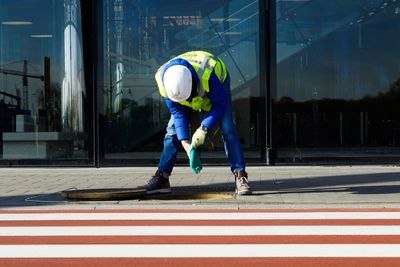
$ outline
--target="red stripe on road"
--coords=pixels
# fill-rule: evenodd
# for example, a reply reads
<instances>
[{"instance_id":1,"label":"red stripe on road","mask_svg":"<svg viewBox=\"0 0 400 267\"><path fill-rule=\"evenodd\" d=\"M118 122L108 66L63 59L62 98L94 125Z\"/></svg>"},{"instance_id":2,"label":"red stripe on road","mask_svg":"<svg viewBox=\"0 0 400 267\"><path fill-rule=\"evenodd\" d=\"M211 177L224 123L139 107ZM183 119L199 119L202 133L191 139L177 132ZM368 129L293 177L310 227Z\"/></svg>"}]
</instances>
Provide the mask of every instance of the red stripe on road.
<instances>
[{"instance_id":1,"label":"red stripe on road","mask_svg":"<svg viewBox=\"0 0 400 267\"><path fill-rule=\"evenodd\" d=\"M206 209L164 209L166 210L160 209L102 209L90 210L86 209L68 210L0 210L0 214L23 214L36 213L40 214L51 213L248 213L252 212L261 213L274 213L278 212L283 213L295 213L310 212L308 213L322 212L326 213L333 212L400 212L400 208L366 208L356 209L354 208L350 209L343 208L339 209L239 209L241 210L233 209L221 209L223 210L213 209L208 210Z\"/></svg>"},{"instance_id":2,"label":"red stripe on road","mask_svg":"<svg viewBox=\"0 0 400 267\"><path fill-rule=\"evenodd\" d=\"M300 220L296 219L290 220L283 220L285 219L278 220L272 219L274 220L44 220L46 221L32 220L4 221L0 221L0 227L15 226L13 227L24 226L276 226L280 225L284 226L293 225L319 225L342 226L346 225L350 226L359 225L373 225L377 226L382 225L400 225L400 220L396 219L322 219Z\"/></svg>"},{"instance_id":3,"label":"red stripe on road","mask_svg":"<svg viewBox=\"0 0 400 267\"><path fill-rule=\"evenodd\" d=\"M244 258L193 258L189 259L175 258L174 259L168 258L142 259L144 258L125 258L121 259L115 258L79 258L67 259L63 258L47 259L0 259L0 267L40 267L47 266L68 267L73 266L96 267L123 266L160 267L159 266L167 267L171 266L176 267L196 267L200 266L215 267L227 266L234 267L263 267L267 266L280 267L305 267L318 266L341 267L354 267L358 266L369 267L389 267L400 266L400 258Z\"/></svg>"},{"instance_id":4,"label":"red stripe on road","mask_svg":"<svg viewBox=\"0 0 400 267\"><path fill-rule=\"evenodd\" d=\"M5 236L0 238L0 245L6 245L53 244L400 244L400 236L386 236L382 235L374 236L302 236L295 235L291 236L201 236L114 236L63 236L37 236L33 237L15 236Z\"/></svg>"}]
</instances>

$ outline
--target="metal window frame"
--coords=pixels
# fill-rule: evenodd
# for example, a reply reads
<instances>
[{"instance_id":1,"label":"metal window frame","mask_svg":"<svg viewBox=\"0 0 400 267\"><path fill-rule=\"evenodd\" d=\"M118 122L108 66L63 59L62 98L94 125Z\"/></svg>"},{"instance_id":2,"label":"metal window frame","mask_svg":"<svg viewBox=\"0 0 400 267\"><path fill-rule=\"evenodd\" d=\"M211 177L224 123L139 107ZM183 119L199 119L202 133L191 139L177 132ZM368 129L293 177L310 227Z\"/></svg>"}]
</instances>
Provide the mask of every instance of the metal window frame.
<instances>
[{"instance_id":1,"label":"metal window frame","mask_svg":"<svg viewBox=\"0 0 400 267\"><path fill-rule=\"evenodd\" d=\"M262 157L266 165L274 165L276 157L276 145L274 128L276 119L274 107L274 101L276 94L276 11L275 13L276 5L276 0L262 0L260 3L260 50L261 62L260 66L261 88L262 95L265 100L265 111L263 120L265 124L262 143Z\"/></svg>"}]
</instances>

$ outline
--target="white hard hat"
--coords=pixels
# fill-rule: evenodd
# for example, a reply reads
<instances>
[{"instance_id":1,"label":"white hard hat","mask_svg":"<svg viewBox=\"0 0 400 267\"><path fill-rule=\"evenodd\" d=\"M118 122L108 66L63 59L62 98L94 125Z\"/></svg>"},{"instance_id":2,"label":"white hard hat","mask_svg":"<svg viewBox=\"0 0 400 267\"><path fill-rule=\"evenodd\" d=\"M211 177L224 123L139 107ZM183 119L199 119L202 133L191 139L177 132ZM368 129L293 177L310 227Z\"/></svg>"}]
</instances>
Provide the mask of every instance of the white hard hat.
<instances>
[{"instance_id":1,"label":"white hard hat","mask_svg":"<svg viewBox=\"0 0 400 267\"><path fill-rule=\"evenodd\" d=\"M166 70L164 74L163 81L165 90L167 94L168 98L175 102L179 102L187 100L190 97L192 88L192 76L190 71L187 67L180 65L173 65Z\"/></svg>"}]
</instances>

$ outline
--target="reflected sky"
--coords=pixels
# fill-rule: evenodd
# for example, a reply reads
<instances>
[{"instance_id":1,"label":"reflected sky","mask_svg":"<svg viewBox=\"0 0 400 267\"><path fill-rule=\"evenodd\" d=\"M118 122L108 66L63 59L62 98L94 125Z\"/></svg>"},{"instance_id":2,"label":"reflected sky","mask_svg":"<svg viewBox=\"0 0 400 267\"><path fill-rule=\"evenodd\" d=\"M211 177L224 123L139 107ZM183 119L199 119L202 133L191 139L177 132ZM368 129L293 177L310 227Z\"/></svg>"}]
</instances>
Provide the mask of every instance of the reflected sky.
<instances>
[{"instance_id":1,"label":"reflected sky","mask_svg":"<svg viewBox=\"0 0 400 267\"><path fill-rule=\"evenodd\" d=\"M303 1L283 1L277 1L277 32L278 98L287 97L300 102L312 99L360 99L368 95L375 96L380 93L388 91L390 86L399 76L399 66L396 60L399 56L400 37L396 33L400 28L400 1L394 0L387 1L383 0L343 0L327 1L323 0Z\"/></svg>"}]
</instances>

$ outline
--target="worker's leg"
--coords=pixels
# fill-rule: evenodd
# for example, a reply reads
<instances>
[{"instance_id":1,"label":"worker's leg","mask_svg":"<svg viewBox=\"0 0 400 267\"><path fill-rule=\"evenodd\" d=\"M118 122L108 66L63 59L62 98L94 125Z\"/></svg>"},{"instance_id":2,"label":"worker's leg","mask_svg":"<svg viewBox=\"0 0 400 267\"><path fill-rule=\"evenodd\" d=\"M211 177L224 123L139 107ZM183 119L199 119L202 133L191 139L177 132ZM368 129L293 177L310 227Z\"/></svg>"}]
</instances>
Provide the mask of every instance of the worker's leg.
<instances>
[{"instance_id":1,"label":"worker's leg","mask_svg":"<svg viewBox=\"0 0 400 267\"><path fill-rule=\"evenodd\" d=\"M175 162L179 143L176 135L173 116L171 115L168 125L166 129L166 134L163 141L164 145L159 164L158 169L145 186L147 194L155 194L170 193L171 191L169 180L169 176L172 172L173 167Z\"/></svg>"},{"instance_id":2,"label":"worker's leg","mask_svg":"<svg viewBox=\"0 0 400 267\"><path fill-rule=\"evenodd\" d=\"M174 119L172 115L168 123L168 125L166 129L166 134L164 138L163 145L164 143L163 151L161 155L158 170L169 175L171 174L176 160L176 158L178 151L179 143L175 130L174 123Z\"/></svg>"},{"instance_id":3,"label":"worker's leg","mask_svg":"<svg viewBox=\"0 0 400 267\"><path fill-rule=\"evenodd\" d=\"M236 127L233 121L232 110L232 106L229 75L223 85L228 99L226 106L226 109L221 120L220 124L224 142L224 148L231 166L232 173L236 173L240 171L245 171L245 164L240 142L239 138L237 134Z\"/></svg>"},{"instance_id":4,"label":"worker's leg","mask_svg":"<svg viewBox=\"0 0 400 267\"><path fill-rule=\"evenodd\" d=\"M250 186L248 182L248 178L247 174L245 170L245 164L243 154L241 147L240 141L236 131L236 127L233 120L232 111L232 104L230 88L230 82L229 75L227 79L224 83L224 88L228 99L226 109L223 116L221 120L221 129L223 137L225 151L228 157L229 161L231 165L231 170L235 177L235 192L240 195L251 195L252 191Z\"/></svg>"}]
</instances>

